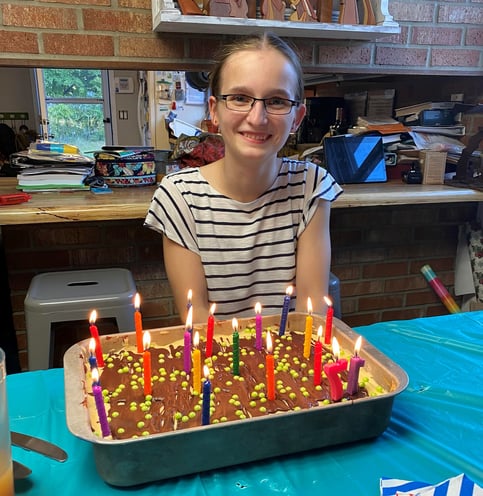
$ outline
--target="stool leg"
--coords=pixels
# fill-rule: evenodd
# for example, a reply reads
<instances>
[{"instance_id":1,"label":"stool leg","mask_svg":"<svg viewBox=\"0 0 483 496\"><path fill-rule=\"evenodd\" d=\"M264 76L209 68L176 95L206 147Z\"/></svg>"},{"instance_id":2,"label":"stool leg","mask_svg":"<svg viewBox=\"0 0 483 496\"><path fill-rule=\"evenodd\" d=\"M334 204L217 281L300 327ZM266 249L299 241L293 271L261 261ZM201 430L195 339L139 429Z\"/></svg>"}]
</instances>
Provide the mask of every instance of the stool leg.
<instances>
[{"instance_id":1,"label":"stool leg","mask_svg":"<svg viewBox=\"0 0 483 496\"><path fill-rule=\"evenodd\" d=\"M29 315L31 316L26 315L27 339L28 358L29 370L49 369L51 356L51 322L50 317L41 314Z\"/></svg>"},{"instance_id":2,"label":"stool leg","mask_svg":"<svg viewBox=\"0 0 483 496\"><path fill-rule=\"evenodd\" d=\"M119 332L130 332L134 331L134 310L135 312L134 306L127 306L121 309L117 309L115 313L116 317L116 320Z\"/></svg>"}]
</instances>

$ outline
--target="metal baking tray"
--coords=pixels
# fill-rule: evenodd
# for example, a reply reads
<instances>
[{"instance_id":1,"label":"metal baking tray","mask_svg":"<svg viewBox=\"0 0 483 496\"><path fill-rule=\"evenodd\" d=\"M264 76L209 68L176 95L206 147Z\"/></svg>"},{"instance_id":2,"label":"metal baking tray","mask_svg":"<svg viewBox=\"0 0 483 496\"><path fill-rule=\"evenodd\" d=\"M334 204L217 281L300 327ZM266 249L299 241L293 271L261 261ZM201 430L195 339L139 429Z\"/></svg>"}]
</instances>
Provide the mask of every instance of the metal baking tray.
<instances>
[{"instance_id":1,"label":"metal baking tray","mask_svg":"<svg viewBox=\"0 0 483 496\"><path fill-rule=\"evenodd\" d=\"M388 392L378 396L331 404L293 412L279 413L248 419L191 428L134 439L124 440L101 439L92 432L88 413L85 365L89 355L87 339L70 347L64 355L66 414L68 429L76 436L92 443L95 463L98 473L105 482L115 486L131 486L293 453L376 437L382 433L389 424L394 398L408 386L408 376L402 369L364 339L360 355L365 361L365 369ZM150 330L153 345L165 346L183 338L184 326ZM333 334L338 340L342 349L353 350L358 335L340 320L334 318ZM127 341L135 346L135 333L121 333L100 337L104 353L121 349ZM289 313L287 329L304 331L306 314ZM233 334L231 320L215 323L215 336ZM281 316L263 316L263 326L278 325ZM324 325L325 318L313 315L314 336L319 325ZM254 325L254 319L238 319L240 328ZM194 326L203 335L206 326ZM187 453L197 453L200 455L187 457Z\"/></svg>"}]
</instances>

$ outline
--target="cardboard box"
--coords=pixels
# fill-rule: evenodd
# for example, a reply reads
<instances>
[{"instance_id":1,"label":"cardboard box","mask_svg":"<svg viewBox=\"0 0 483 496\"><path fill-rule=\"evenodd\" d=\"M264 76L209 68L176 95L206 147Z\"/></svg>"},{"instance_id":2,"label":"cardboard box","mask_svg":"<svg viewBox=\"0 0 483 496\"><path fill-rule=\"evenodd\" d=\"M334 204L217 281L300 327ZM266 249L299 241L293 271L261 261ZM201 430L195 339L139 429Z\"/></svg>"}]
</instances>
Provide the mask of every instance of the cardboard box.
<instances>
[{"instance_id":1,"label":"cardboard box","mask_svg":"<svg viewBox=\"0 0 483 496\"><path fill-rule=\"evenodd\" d=\"M446 165L447 152L424 150L419 151L421 169L423 176L422 184L444 184L444 177Z\"/></svg>"}]
</instances>

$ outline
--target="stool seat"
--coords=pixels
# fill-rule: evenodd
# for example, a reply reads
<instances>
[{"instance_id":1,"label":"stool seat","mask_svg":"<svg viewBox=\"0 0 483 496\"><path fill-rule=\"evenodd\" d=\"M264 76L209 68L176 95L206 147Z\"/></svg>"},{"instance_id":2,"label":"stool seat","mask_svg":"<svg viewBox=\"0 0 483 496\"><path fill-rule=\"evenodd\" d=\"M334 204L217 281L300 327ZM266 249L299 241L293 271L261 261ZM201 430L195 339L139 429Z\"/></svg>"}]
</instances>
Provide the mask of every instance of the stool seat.
<instances>
[{"instance_id":1,"label":"stool seat","mask_svg":"<svg viewBox=\"0 0 483 496\"><path fill-rule=\"evenodd\" d=\"M30 370L45 369L52 366L53 348L51 329L51 324L55 322L66 322L85 319L87 327L90 314L92 310L96 310L98 318L115 318L119 331L132 331L134 327L134 296L136 292L135 282L130 271L122 268L99 269L53 272L36 275L32 280L24 302L27 333L28 362Z\"/></svg>"}]
</instances>

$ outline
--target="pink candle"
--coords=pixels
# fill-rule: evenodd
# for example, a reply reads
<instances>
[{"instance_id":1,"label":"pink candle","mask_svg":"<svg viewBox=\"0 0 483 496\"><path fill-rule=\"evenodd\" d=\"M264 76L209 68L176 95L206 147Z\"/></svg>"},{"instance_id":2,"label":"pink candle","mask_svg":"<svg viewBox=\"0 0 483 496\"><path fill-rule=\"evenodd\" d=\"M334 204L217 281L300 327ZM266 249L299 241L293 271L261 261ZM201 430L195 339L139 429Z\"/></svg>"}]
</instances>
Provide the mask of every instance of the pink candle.
<instances>
[{"instance_id":1,"label":"pink candle","mask_svg":"<svg viewBox=\"0 0 483 496\"><path fill-rule=\"evenodd\" d=\"M338 358L339 352L339 346L336 338L334 337L332 342L332 346L334 357L336 358L336 362L334 363L325 364L323 368L329 382L330 392L330 397L332 401L340 401L343 395L343 391L342 382L339 375L342 372L347 369L347 360Z\"/></svg>"},{"instance_id":2,"label":"pink candle","mask_svg":"<svg viewBox=\"0 0 483 496\"><path fill-rule=\"evenodd\" d=\"M92 369L92 380L93 378L92 390L98 415L101 431L102 436L105 437L109 436L111 434L109 426L105 409L104 400L101 387L99 384L99 373L97 369Z\"/></svg>"},{"instance_id":3,"label":"pink candle","mask_svg":"<svg viewBox=\"0 0 483 496\"><path fill-rule=\"evenodd\" d=\"M321 377L322 373L321 369L322 365L322 344L321 340L322 336L322 326L319 326L317 334L317 342L315 343L314 356L314 375L313 382L315 387L321 384Z\"/></svg>"},{"instance_id":4,"label":"pink candle","mask_svg":"<svg viewBox=\"0 0 483 496\"><path fill-rule=\"evenodd\" d=\"M262 317L261 313L262 309L261 305L258 301L255 305L255 310L256 316L255 320L256 338L256 345L255 345L257 350L261 350L263 345L262 344Z\"/></svg>"},{"instance_id":5,"label":"pink candle","mask_svg":"<svg viewBox=\"0 0 483 496\"><path fill-rule=\"evenodd\" d=\"M102 351L99 334L98 329L95 323L97 316L97 311L93 310L90 316L90 332L92 337L95 341L95 353L98 367L103 367L104 363Z\"/></svg>"},{"instance_id":6,"label":"pink candle","mask_svg":"<svg viewBox=\"0 0 483 496\"><path fill-rule=\"evenodd\" d=\"M184 369L187 374L190 374L191 370L191 342L192 320L192 316L193 310L191 306L188 311L185 328L184 339Z\"/></svg>"},{"instance_id":7,"label":"pink candle","mask_svg":"<svg viewBox=\"0 0 483 496\"><path fill-rule=\"evenodd\" d=\"M149 350L151 339L149 331L145 331L143 335L143 345L144 349L143 356L143 368L144 390L144 395L151 395L152 391L151 364L151 354Z\"/></svg>"},{"instance_id":8,"label":"pink candle","mask_svg":"<svg viewBox=\"0 0 483 496\"><path fill-rule=\"evenodd\" d=\"M358 356L361 346L362 338L363 337L359 336L356 342L354 349L354 356L350 359L347 389L348 394L353 395L357 393L359 389L359 374L360 368L364 366L365 360Z\"/></svg>"},{"instance_id":9,"label":"pink candle","mask_svg":"<svg viewBox=\"0 0 483 496\"><path fill-rule=\"evenodd\" d=\"M330 298L326 297L323 298L328 306L326 316L325 333L324 340L324 344L328 345L329 344L331 343L332 333L333 309L332 302Z\"/></svg>"},{"instance_id":10,"label":"pink candle","mask_svg":"<svg viewBox=\"0 0 483 496\"><path fill-rule=\"evenodd\" d=\"M142 317L139 309L140 307L140 297L139 293L136 293L134 301L135 310L134 315L134 319L136 338L137 350L138 354L143 352L143 336L142 321Z\"/></svg>"},{"instance_id":11,"label":"pink candle","mask_svg":"<svg viewBox=\"0 0 483 496\"><path fill-rule=\"evenodd\" d=\"M212 357L212 350L214 330L214 314L217 304L213 303L210 308L210 315L208 316L207 327L206 343L205 352L205 357Z\"/></svg>"}]
</instances>

